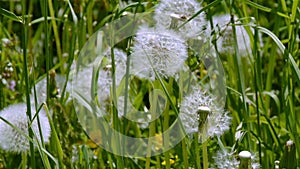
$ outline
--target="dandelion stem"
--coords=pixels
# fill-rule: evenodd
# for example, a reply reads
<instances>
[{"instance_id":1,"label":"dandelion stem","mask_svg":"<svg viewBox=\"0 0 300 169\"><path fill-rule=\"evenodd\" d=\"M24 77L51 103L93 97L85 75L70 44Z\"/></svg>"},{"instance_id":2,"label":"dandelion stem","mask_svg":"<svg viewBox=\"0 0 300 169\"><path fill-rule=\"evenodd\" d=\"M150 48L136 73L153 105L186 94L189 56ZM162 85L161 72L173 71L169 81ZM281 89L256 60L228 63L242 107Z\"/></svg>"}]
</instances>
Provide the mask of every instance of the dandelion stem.
<instances>
[{"instance_id":1,"label":"dandelion stem","mask_svg":"<svg viewBox=\"0 0 300 169\"><path fill-rule=\"evenodd\" d=\"M240 161L239 168L240 169L251 169L251 153L248 151L241 151L239 154Z\"/></svg>"},{"instance_id":2,"label":"dandelion stem","mask_svg":"<svg viewBox=\"0 0 300 169\"><path fill-rule=\"evenodd\" d=\"M151 152L153 139L152 139L155 133L155 121L152 121L150 124L149 135L147 151L146 165L146 169L149 169L150 168ZM149 98L150 98L149 101L150 99L150 104L151 118L155 117L156 112L157 108L157 101L154 99L157 98L153 95L156 93L152 92L148 92L151 93L152 93Z\"/></svg>"},{"instance_id":3,"label":"dandelion stem","mask_svg":"<svg viewBox=\"0 0 300 169\"><path fill-rule=\"evenodd\" d=\"M207 141L205 141L202 143L202 147L203 159L203 169L208 169L208 163L209 165L208 160L207 145Z\"/></svg>"},{"instance_id":4,"label":"dandelion stem","mask_svg":"<svg viewBox=\"0 0 300 169\"><path fill-rule=\"evenodd\" d=\"M199 136L198 132L194 134L194 141L195 147L195 151L196 159L195 157L196 163L197 168L201 168L201 164L200 161L201 163L200 156L200 149L198 141Z\"/></svg>"},{"instance_id":5,"label":"dandelion stem","mask_svg":"<svg viewBox=\"0 0 300 169\"><path fill-rule=\"evenodd\" d=\"M164 112L164 121L163 126L164 130L164 147L167 147L167 149L169 145L168 145L170 141L169 140L169 134L166 132L165 131L168 129L169 125L169 102L167 102L166 108ZM170 156L169 151L166 151L165 154L166 168L170 168ZM169 83L169 86L173 87L173 80L171 79Z\"/></svg>"},{"instance_id":6,"label":"dandelion stem","mask_svg":"<svg viewBox=\"0 0 300 169\"><path fill-rule=\"evenodd\" d=\"M27 162L27 154L28 153L24 152L22 154L22 164L21 162L22 166L22 169L26 169L27 167L26 168Z\"/></svg>"},{"instance_id":7,"label":"dandelion stem","mask_svg":"<svg viewBox=\"0 0 300 169\"><path fill-rule=\"evenodd\" d=\"M189 168L188 158L187 147L186 145L185 138L182 140L182 152L183 160L184 168Z\"/></svg>"}]
</instances>

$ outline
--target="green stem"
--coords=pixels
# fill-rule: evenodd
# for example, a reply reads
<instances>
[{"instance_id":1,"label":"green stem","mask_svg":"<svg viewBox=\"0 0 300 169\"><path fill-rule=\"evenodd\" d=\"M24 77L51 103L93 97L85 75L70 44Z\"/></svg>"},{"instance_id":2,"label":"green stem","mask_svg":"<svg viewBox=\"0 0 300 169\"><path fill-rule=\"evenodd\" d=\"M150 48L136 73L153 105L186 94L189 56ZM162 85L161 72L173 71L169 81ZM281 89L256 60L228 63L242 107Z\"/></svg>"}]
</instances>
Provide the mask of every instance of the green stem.
<instances>
[{"instance_id":1,"label":"green stem","mask_svg":"<svg viewBox=\"0 0 300 169\"><path fill-rule=\"evenodd\" d=\"M53 29L55 40L57 50L57 54L59 61L60 64L62 61L62 57L61 46L60 39L58 31L58 28L56 22L54 18L55 18L54 8L53 7L52 0L48 0L48 4L51 18L52 18L51 21L53 28Z\"/></svg>"},{"instance_id":2,"label":"green stem","mask_svg":"<svg viewBox=\"0 0 300 169\"><path fill-rule=\"evenodd\" d=\"M207 145L207 141L205 141L202 143L202 147L203 159L203 169L208 169L208 163L209 165L208 160Z\"/></svg>"},{"instance_id":3,"label":"green stem","mask_svg":"<svg viewBox=\"0 0 300 169\"><path fill-rule=\"evenodd\" d=\"M150 167L151 153L154 135L155 133L155 124L156 122L151 120L149 132L149 136L147 150L146 167L146 169L149 169ZM156 117L157 103L155 99L156 97L154 96L155 92L153 91L152 93L151 91L148 93L151 93L149 98L150 104L151 117Z\"/></svg>"},{"instance_id":4,"label":"green stem","mask_svg":"<svg viewBox=\"0 0 300 169\"><path fill-rule=\"evenodd\" d=\"M118 110L117 112L118 104L118 98L116 90L117 84L116 86L115 73L116 66L115 63L114 48L111 48L112 69L112 86L113 104L113 123L114 127L117 131L121 132L123 131L121 127L122 127L120 122L121 122L118 117ZM118 139L116 141L115 139L116 149L118 150L116 150L119 154L123 154L123 147L122 140L119 139L120 136L117 133L114 137ZM123 157L117 156L116 155L117 160L117 164L118 168L123 168L124 164ZM115 43L110 43L113 44ZM113 37L112 35L111 37Z\"/></svg>"},{"instance_id":5,"label":"green stem","mask_svg":"<svg viewBox=\"0 0 300 169\"><path fill-rule=\"evenodd\" d=\"M164 112L164 117L163 128L165 132L169 127L169 102L167 102L165 111ZM169 151L167 151L163 154L165 154L166 167L167 169L171 168L170 163L170 156ZM166 131L166 133L164 133L164 144L163 142L164 146L162 147L169 147L169 145L168 145L170 141L169 135ZM170 85L169 89L171 89L173 85L173 80L171 79L170 78L169 87Z\"/></svg>"},{"instance_id":6,"label":"green stem","mask_svg":"<svg viewBox=\"0 0 300 169\"><path fill-rule=\"evenodd\" d=\"M194 134L194 139L195 149L195 153L196 159L195 157L196 164L196 168L200 169L201 167L200 151L199 140L199 136L198 132Z\"/></svg>"},{"instance_id":7,"label":"green stem","mask_svg":"<svg viewBox=\"0 0 300 169\"><path fill-rule=\"evenodd\" d=\"M28 153L24 152L22 154L22 161L21 166L22 164L22 169L26 169L27 161L27 154Z\"/></svg>"},{"instance_id":8,"label":"green stem","mask_svg":"<svg viewBox=\"0 0 300 169\"><path fill-rule=\"evenodd\" d=\"M31 113L30 94L29 77L28 73L27 56L27 43L28 37L27 39L28 33L28 24L25 18L26 12L26 0L23 0L22 3L22 16L23 22L22 27L23 25L22 34L22 40L23 58L23 62L24 76L26 88L26 95L27 111L27 115L29 120L28 122L28 126L30 126L30 122L32 118ZM29 142L30 146L30 152L31 158L30 156L31 162L31 168L34 169L36 168L34 146L32 142ZM34 136L32 128L30 127L28 127L29 136L33 141L33 136Z\"/></svg>"},{"instance_id":9,"label":"green stem","mask_svg":"<svg viewBox=\"0 0 300 169\"><path fill-rule=\"evenodd\" d=\"M185 139L185 137L182 141L182 152L183 160L184 168L189 168L188 158L187 147Z\"/></svg>"},{"instance_id":10,"label":"green stem","mask_svg":"<svg viewBox=\"0 0 300 169\"><path fill-rule=\"evenodd\" d=\"M8 20L7 29L9 33L12 33L12 26L13 20ZM14 11L15 5L14 6L15 2L14 4L15 1L10 1L9 9L10 11Z\"/></svg>"},{"instance_id":11,"label":"green stem","mask_svg":"<svg viewBox=\"0 0 300 169\"><path fill-rule=\"evenodd\" d=\"M233 35L234 53L233 57L234 65L236 69L234 73L234 74L237 73L237 80L238 88L241 94L242 98L242 109L243 109L242 113L245 113L245 120L248 120L250 116L250 114L247 107L246 96L245 80L244 78L243 67L241 61L240 53L238 47L238 43L236 35L237 35L236 32L235 22L233 17L231 17L232 31ZM247 128L247 130L251 131L251 124L250 124L246 126ZM249 135L247 135L247 140L249 141L251 140ZM249 142L248 141L248 145L251 146ZM231 8L233 8L233 6L229 9L232 10ZM234 11L231 11L231 12L232 13ZM235 4L230 4L233 5Z\"/></svg>"},{"instance_id":12,"label":"green stem","mask_svg":"<svg viewBox=\"0 0 300 169\"><path fill-rule=\"evenodd\" d=\"M184 168L189 168L188 155L186 142L184 137L181 142L182 149L182 153L183 159ZM182 90L179 90L179 95L180 97L178 98L182 98L183 97L184 85L184 81L182 77L185 77L183 72L181 70L180 75L181 78L179 78L179 88ZM179 101L181 101L180 99Z\"/></svg>"}]
</instances>

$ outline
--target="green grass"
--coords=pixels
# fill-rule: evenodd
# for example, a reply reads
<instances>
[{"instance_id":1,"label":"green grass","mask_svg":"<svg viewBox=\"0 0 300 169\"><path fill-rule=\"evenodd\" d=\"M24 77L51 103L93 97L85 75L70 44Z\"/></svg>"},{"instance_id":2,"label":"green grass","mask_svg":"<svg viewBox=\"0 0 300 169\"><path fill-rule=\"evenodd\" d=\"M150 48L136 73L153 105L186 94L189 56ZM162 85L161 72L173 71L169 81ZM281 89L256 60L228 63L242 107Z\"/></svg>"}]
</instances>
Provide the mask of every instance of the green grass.
<instances>
[{"instance_id":1,"label":"green grass","mask_svg":"<svg viewBox=\"0 0 300 169\"><path fill-rule=\"evenodd\" d=\"M296 158L292 163L299 166L300 152L299 126L300 96L299 43L300 16L299 0L276 1L251 0L228 1L217 0L213 1L204 0L203 4L204 8L193 16L191 20L202 12L206 12L208 21L217 14L231 13L239 17L243 25L250 26L256 31L251 32L250 27L245 27L251 38L252 55L253 61L246 57L240 57L238 46L237 37L234 36L234 54L220 55L221 60L225 71L227 96L225 109L229 111L233 119L229 131L219 138L210 138L202 143L198 143L198 139L190 139L186 137L178 144L166 152L157 156L136 158L122 157L109 152L94 143L87 135L79 123L74 107L67 100L70 94L66 89L73 61L78 59L79 52L92 34L107 23L125 15L153 11L155 5L160 1L152 0L128 3L124 8L125 1L92 0L80 1L23 0L25 1L1 1L0 14L0 39L10 39L9 43L0 42L0 76L0 110L12 104L24 101L28 103L28 117L32 118L30 106L30 102L35 102L29 96L31 89L39 78L43 76L47 78L47 102L43 105L36 105L36 111L42 106L46 108L52 131L50 144L35 146L30 141L30 151L26 154L19 154L11 153L0 150L0 168L68 168L185 168L189 167L198 168L207 168L214 163L212 157L218 149L223 148L233 149L236 155L243 150L255 152L263 169L274 168L276 160L284 161L292 159L285 152L285 143L289 140L293 140L296 146L295 154ZM112 110L112 124L115 129L125 134L138 137L145 137L164 132L177 116L178 112L177 104L180 103L179 96L183 96L175 88L185 87L184 82L176 85L172 78L168 80L159 78L152 86L147 82L142 80L130 81L132 77L126 77L123 82L130 85L130 89L126 89L126 94L133 95L135 107L142 107L146 105L143 100L153 88L159 88L166 93L167 107L160 118L149 125L149 129L140 129L128 120L118 118L116 109ZM50 96L53 91L51 73L66 75L66 80L64 88L60 89L60 98ZM17 83L14 91L9 90L2 81L5 68L8 63L12 63L14 70L8 80L14 79ZM200 72L199 79L205 77L203 64L192 55L188 63L191 69ZM128 48L132 43L131 39L127 39L116 45L125 51L130 52ZM146 151L150 153L156 140L151 140ZM230 25L234 33L238 25L232 20ZM32 140L35 136L30 128L28 139ZM118 93L118 88L114 87L112 91L114 98ZM258 42L262 33L263 46ZM234 137L239 133L243 136L238 138ZM123 150L121 145L114 148L121 148L118 152ZM168 144L168 136L163 144ZM149 110L150 112L155 114L155 110ZM23 10L16 10L21 6Z\"/></svg>"}]
</instances>

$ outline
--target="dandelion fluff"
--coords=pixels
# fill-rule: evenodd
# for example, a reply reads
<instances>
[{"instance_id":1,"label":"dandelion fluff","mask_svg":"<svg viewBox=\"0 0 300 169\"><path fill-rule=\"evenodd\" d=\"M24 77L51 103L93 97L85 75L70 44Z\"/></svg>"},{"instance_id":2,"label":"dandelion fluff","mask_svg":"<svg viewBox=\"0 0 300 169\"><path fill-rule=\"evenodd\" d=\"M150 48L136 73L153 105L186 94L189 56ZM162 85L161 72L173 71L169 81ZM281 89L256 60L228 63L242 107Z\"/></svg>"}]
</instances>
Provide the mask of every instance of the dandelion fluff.
<instances>
[{"instance_id":1,"label":"dandelion fluff","mask_svg":"<svg viewBox=\"0 0 300 169\"><path fill-rule=\"evenodd\" d=\"M240 164L240 162L236 157L234 153L235 152L230 152L226 149L224 149L217 151L217 152L213 157L215 164L214 164L216 168L215 169L238 169ZM247 152L247 157L249 157L250 155L251 161L251 169L259 169L260 167L260 163L259 165L258 160L255 153L253 153L246 151L242 151L243 153ZM211 168L213 169L215 168Z\"/></svg>"},{"instance_id":2,"label":"dandelion fluff","mask_svg":"<svg viewBox=\"0 0 300 169\"><path fill-rule=\"evenodd\" d=\"M73 90L85 97L87 100L91 100L91 93L92 83L93 71L96 71L97 67L93 68L94 64L91 64L86 67L82 67L79 71L76 76L76 81L73 79ZM98 80L97 82L98 92L100 100L102 100L105 98L109 97L110 92L110 88L112 84L112 71L111 67L112 64L111 53L109 49L105 54L105 58L105 62L102 69L99 70ZM115 68L116 68L115 73L116 84L118 85L122 79L125 74L126 70L126 60L127 56L126 53L121 50L114 48Z\"/></svg>"},{"instance_id":3,"label":"dandelion fluff","mask_svg":"<svg viewBox=\"0 0 300 169\"><path fill-rule=\"evenodd\" d=\"M212 31L220 33L217 37L217 43L218 51L225 54L228 53L233 53L234 51L234 46L236 45L234 42L234 36L237 38L237 42L239 53L243 56L253 55L252 54L251 47L251 43L249 35L246 30L241 24L241 23L236 16L233 16L234 21L236 34L235 35L233 33L231 22L231 15L227 14L223 14L225 15L221 15L213 16L212 21L213 19L213 28L211 29L207 29L207 34L210 35ZM251 29L252 33L254 33L254 29Z\"/></svg>"},{"instance_id":4,"label":"dandelion fluff","mask_svg":"<svg viewBox=\"0 0 300 169\"><path fill-rule=\"evenodd\" d=\"M47 78L43 78L43 79L36 83L35 86L36 90L37 104L40 105L44 102L46 102L47 96ZM58 92L55 94L60 94L60 93L64 86L65 80L65 76L56 74L55 77L55 86L57 91L49 91L52 92ZM31 95L32 105L34 105L34 90L32 87ZM69 91L69 86L68 84L66 90ZM53 88L52 90L54 90ZM53 81L52 82L53 84Z\"/></svg>"},{"instance_id":5,"label":"dandelion fluff","mask_svg":"<svg viewBox=\"0 0 300 169\"><path fill-rule=\"evenodd\" d=\"M208 117L207 123L208 123L207 135L212 137L213 136L222 136L225 131L229 130L229 128L231 121L231 117L229 116L227 111L225 111L221 108L214 104L210 106L212 106L212 110L213 110L209 116Z\"/></svg>"},{"instance_id":6,"label":"dandelion fluff","mask_svg":"<svg viewBox=\"0 0 300 169\"><path fill-rule=\"evenodd\" d=\"M155 10L155 12L154 19L155 19L157 23L157 27L167 29L173 26L171 25L175 24L175 27L177 27L184 23L186 21L196 13L202 9L202 7L197 1L193 0L162 0L157 6ZM195 36L199 35L204 30L206 25L205 14L202 12L182 27L179 30L180 35L187 39L190 38L195 38ZM175 23L171 23L173 22L177 22Z\"/></svg>"},{"instance_id":7,"label":"dandelion fluff","mask_svg":"<svg viewBox=\"0 0 300 169\"><path fill-rule=\"evenodd\" d=\"M239 165L239 162L235 157L234 153L227 151L229 150L223 149L225 150L219 150L213 157L213 158L215 162L216 169L238 169Z\"/></svg>"},{"instance_id":8,"label":"dandelion fluff","mask_svg":"<svg viewBox=\"0 0 300 169\"><path fill-rule=\"evenodd\" d=\"M110 49L105 53L105 57L102 60L102 66L99 71L97 85L97 89L98 99L101 105L100 109L103 113L108 112L109 103L109 99L111 99L111 94L112 80L112 60L111 53ZM87 67L80 69L76 78L75 82L73 78L73 91L80 95L84 98L88 100L92 99L91 93L92 83L93 71L96 71L96 67L93 68L93 63ZM114 49L115 72L114 76L116 84L116 87L118 87L126 72L126 64L127 56L125 52L119 49L115 48ZM123 99L119 97L118 102L119 100L118 107L120 104L119 113L119 117L123 116L123 109L121 108L123 103Z\"/></svg>"},{"instance_id":9,"label":"dandelion fluff","mask_svg":"<svg viewBox=\"0 0 300 169\"><path fill-rule=\"evenodd\" d=\"M187 58L187 45L183 39L179 35L172 31L153 28L150 28L146 26L142 26L138 31L136 36L134 40L133 52L131 56L132 64L132 70L133 74L138 76L142 78L147 78L151 80L155 80L155 71L161 76L165 78L169 77L173 77L177 72L183 68L185 59Z\"/></svg>"},{"instance_id":10,"label":"dandelion fluff","mask_svg":"<svg viewBox=\"0 0 300 169\"><path fill-rule=\"evenodd\" d=\"M179 116L185 130L187 134L191 134L200 131L201 133L205 132L206 136L210 137L217 136L221 136L224 132L228 130L231 120L231 118L226 111L225 111L215 103L215 98L211 95L204 91L199 88L193 87L193 91L188 95L184 97L182 102ZM203 111L207 109L208 111L206 119L201 119ZM205 128L205 127L199 129L199 123L204 123L209 127ZM206 120L205 122L202 120Z\"/></svg>"},{"instance_id":11,"label":"dandelion fluff","mask_svg":"<svg viewBox=\"0 0 300 169\"><path fill-rule=\"evenodd\" d=\"M25 152L29 151L29 140L22 134L0 119L0 148L6 151L11 152L17 152L15 153ZM26 114L27 108L26 103L18 103L20 104L11 105L5 108L0 112L0 116L9 122L14 126L23 132L28 135L28 119ZM44 111L42 109L38 116L40 121L41 127L41 132L43 136L43 139L45 143L49 142L49 138L51 133L51 131L48 119ZM32 130L40 142L41 138L38 126L37 119L35 119L32 124ZM34 118L36 111L32 106L31 111ZM37 140L34 139L36 145Z\"/></svg>"},{"instance_id":12,"label":"dandelion fluff","mask_svg":"<svg viewBox=\"0 0 300 169\"><path fill-rule=\"evenodd\" d=\"M195 92L185 96L181 104L180 112L179 116L186 132L187 134L194 133L198 132L199 119L198 108L201 106L209 106L211 99L206 93L199 89L200 90L195 90Z\"/></svg>"}]
</instances>

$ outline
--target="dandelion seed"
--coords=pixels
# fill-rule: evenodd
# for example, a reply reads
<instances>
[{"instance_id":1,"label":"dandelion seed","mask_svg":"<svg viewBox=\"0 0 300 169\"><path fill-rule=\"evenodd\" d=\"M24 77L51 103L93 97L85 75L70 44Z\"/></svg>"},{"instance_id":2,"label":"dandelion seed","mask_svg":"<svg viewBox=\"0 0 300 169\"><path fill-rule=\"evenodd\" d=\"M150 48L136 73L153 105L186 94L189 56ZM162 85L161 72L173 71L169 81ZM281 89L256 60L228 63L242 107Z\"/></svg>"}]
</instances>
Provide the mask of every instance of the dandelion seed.
<instances>
[{"instance_id":1,"label":"dandelion seed","mask_svg":"<svg viewBox=\"0 0 300 169\"><path fill-rule=\"evenodd\" d=\"M135 38L135 42L133 48L133 52L131 56L132 64L132 72L136 75L141 78L147 78L151 80L155 80L155 71L161 76L165 78L169 77L173 77L177 72L183 68L185 59L187 58L187 45L183 39L173 31L153 28L150 28L146 26L142 26L138 31Z\"/></svg>"},{"instance_id":2,"label":"dandelion seed","mask_svg":"<svg viewBox=\"0 0 300 169\"><path fill-rule=\"evenodd\" d=\"M29 151L29 140L22 134L0 119L0 148L6 151L11 152L17 152L15 153L25 152ZM19 103L21 104L10 105L9 107L5 108L0 112L0 116L22 131L24 134L28 135L28 119L26 114L27 108L26 103ZM49 138L51 133L51 131L48 119L44 111L41 110L38 115L40 121L41 127L41 132L43 136L43 140L45 143L49 142ZM34 119L32 125L32 129L38 140L41 141L41 138L38 126L37 119ZM35 112L34 108L31 108L33 118L35 116ZM34 139L36 144L36 139Z\"/></svg>"},{"instance_id":3,"label":"dandelion seed","mask_svg":"<svg viewBox=\"0 0 300 169\"><path fill-rule=\"evenodd\" d=\"M175 28L179 26L189 19L190 18L197 12L202 9L202 7L199 3L194 0L162 0L157 6L155 12L154 19L155 19L157 23L157 27L161 29ZM202 33L205 28L206 25L205 14L202 12L194 18L179 29L179 34L183 36L185 39L194 38L201 33ZM176 23L173 22L175 21Z\"/></svg>"},{"instance_id":4,"label":"dandelion seed","mask_svg":"<svg viewBox=\"0 0 300 169\"><path fill-rule=\"evenodd\" d=\"M198 88L194 87L192 93L184 97L182 102L179 116L185 130L187 134L190 134L198 132L202 133L205 132L206 136L211 137L216 136L220 136L229 129L231 119L228 115L228 113L221 108L217 106L212 96L206 92ZM204 123L209 127L203 127Z\"/></svg>"}]
</instances>

